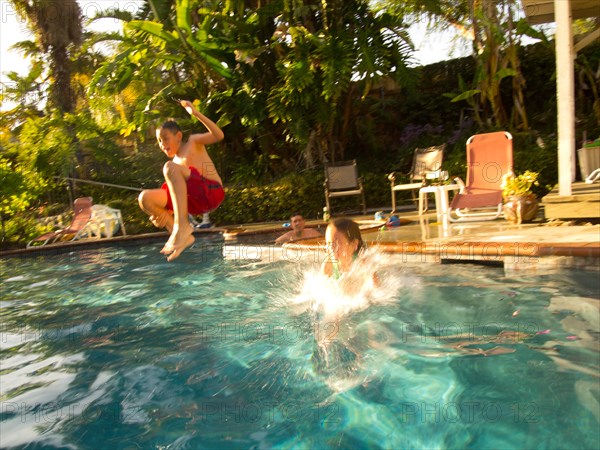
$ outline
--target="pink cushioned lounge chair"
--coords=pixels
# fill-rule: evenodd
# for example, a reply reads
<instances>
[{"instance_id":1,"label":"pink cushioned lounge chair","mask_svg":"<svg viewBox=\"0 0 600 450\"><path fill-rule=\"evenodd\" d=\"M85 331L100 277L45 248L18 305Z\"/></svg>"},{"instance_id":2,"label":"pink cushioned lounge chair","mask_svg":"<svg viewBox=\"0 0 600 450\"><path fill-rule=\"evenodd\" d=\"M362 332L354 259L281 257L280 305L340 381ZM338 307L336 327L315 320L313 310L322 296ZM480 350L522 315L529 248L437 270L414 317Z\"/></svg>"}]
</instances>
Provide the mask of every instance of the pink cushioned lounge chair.
<instances>
[{"instance_id":1,"label":"pink cushioned lounge chair","mask_svg":"<svg viewBox=\"0 0 600 450\"><path fill-rule=\"evenodd\" d=\"M452 222L469 221L494 220L502 215L503 202L501 184L505 175L513 171L513 154L512 137L510 133L502 131L475 135L469 138L466 145L467 155L467 174L466 185L460 178L456 178L456 182L461 186L459 193L455 196L448 211L448 217Z\"/></svg>"},{"instance_id":2,"label":"pink cushioned lounge chair","mask_svg":"<svg viewBox=\"0 0 600 450\"><path fill-rule=\"evenodd\" d=\"M44 245L64 240L69 241L79 239L86 231L87 226L90 221L92 214L92 197L82 197L75 200L73 205L74 211L74 216L72 222L67 228L60 230L46 233L30 241L27 245L27 247L38 245Z\"/></svg>"}]
</instances>

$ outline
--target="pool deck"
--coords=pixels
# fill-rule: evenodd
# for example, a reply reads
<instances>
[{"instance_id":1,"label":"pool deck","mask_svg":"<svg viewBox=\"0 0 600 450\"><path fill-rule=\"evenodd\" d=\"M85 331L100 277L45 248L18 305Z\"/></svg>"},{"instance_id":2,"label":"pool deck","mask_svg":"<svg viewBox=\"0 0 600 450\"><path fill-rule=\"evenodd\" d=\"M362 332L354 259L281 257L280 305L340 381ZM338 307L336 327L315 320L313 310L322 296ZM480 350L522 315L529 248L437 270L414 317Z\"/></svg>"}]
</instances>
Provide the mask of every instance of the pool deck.
<instances>
[{"instance_id":1,"label":"pool deck","mask_svg":"<svg viewBox=\"0 0 600 450\"><path fill-rule=\"evenodd\" d=\"M535 269L564 267L579 267L600 270L600 225L581 225L575 226L560 222L550 223L512 224L504 220L444 224L436 222L433 216L418 218L410 228L421 230L421 236L412 235L413 239L402 229L386 231L375 239L387 250L402 254L407 261L438 262L467 262L496 263L510 269Z\"/></svg>"},{"instance_id":2,"label":"pool deck","mask_svg":"<svg viewBox=\"0 0 600 450\"><path fill-rule=\"evenodd\" d=\"M438 223L434 212L420 216L413 210L397 213L403 223L397 227L382 227L386 221L375 221L372 215L365 216L349 215L364 226L363 238L370 245L378 245L385 251L403 255L403 261L417 263L440 263L457 262L502 265L507 269L522 270L536 270L568 268L579 268L600 271L600 225L585 224L579 225L559 221L549 222L539 220L533 223L517 225L501 220L458 223ZM118 236L111 238L81 240L0 252L0 257L54 254L107 245L137 245L142 242L166 239L168 234L163 232L136 235ZM286 230L282 227L283 221L195 230L195 235L222 235L226 242L243 244L250 236L260 240L260 235L281 233ZM323 241L297 241L296 246L322 246ZM307 221L307 226L317 227L324 231L326 223L322 221Z\"/></svg>"}]
</instances>

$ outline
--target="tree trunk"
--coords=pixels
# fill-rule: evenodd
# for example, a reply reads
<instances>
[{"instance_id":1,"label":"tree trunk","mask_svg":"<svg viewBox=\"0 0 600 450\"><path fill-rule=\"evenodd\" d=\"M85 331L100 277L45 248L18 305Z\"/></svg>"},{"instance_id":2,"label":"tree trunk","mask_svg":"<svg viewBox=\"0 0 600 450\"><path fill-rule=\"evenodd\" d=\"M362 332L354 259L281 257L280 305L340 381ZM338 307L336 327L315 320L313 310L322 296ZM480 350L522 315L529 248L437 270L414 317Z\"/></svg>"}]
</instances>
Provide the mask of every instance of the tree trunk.
<instances>
[{"instance_id":1,"label":"tree trunk","mask_svg":"<svg viewBox=\"0 0 600 450\"><path fill-rule=\"evenodd\" d=\"M66 47L53 47L51 49L51 73L54 80L54 85L51 90L51 102L61 111L67 113L73 112L75 103L74 93L71 84L71 66Z\"/></svg>"},{"instance_id":2,"label":"tree trunk","mask_svg":"<svg viewBox=\"0 0 600 450\"><path fill-rule=\"evenodd\" d=\"M316 134L315 130L310 132L308 141L305 147L303 152L305 163L305 167L308 169L314 167L313 150L312 150L315 145L315 140Z\"/></svg>"}]
</instances>

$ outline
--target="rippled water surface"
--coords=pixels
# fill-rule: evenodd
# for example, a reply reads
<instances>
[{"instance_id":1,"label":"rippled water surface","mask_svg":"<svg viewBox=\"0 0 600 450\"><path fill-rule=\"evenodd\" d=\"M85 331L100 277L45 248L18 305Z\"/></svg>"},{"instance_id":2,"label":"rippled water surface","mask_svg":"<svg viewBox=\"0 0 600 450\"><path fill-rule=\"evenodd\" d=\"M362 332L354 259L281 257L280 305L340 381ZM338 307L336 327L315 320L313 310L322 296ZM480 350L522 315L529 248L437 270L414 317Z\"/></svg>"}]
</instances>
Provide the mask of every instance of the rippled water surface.
<instances>
[{"instance_id":1,"label":"rippled water surface","mask_svg":"<svg viewBox=\"0 0 600 450\"><path fill-rule=\"evenodd\" d=\"M370 289L356 288L349 294L340 287L349 280L324 280L317 274L318 262L278 259L272 262L239 259L224 251L219 240L187 250L175 263L168 263L158 254L159 244L123 249L111 248L35 258L14 258L1 261L0 447L55 448L305 448L600 448L599 326L597 273L583 271L544 275L465 265L404 265L400 257L373 258L366 272L377 265L380 284Z\"/></svg>"}]
</instances>

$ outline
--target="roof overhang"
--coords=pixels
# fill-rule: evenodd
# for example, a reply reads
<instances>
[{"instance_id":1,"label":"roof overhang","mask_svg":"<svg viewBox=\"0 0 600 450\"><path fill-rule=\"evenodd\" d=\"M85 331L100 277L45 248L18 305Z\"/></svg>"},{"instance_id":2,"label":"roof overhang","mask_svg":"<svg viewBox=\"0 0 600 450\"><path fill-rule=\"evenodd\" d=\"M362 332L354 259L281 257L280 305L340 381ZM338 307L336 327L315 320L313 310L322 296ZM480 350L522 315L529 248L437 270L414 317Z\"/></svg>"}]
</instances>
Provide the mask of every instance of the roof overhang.
<instances>
[{"instance_id":1,"label":"roof overhang","mask_svg":"<svg viewBox=\"0 0 600 450\"><path fill-rule=\"evenodd\" d=\"M554 22L554 0L521 0L528 22L533 25L538 24ZM600 1L596 0L571 0L571 9L573 19L581 19L591 17L600 17Z\"/></svg>"}]
</instances>

